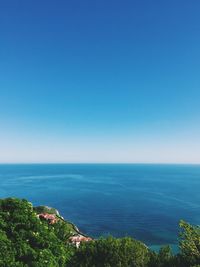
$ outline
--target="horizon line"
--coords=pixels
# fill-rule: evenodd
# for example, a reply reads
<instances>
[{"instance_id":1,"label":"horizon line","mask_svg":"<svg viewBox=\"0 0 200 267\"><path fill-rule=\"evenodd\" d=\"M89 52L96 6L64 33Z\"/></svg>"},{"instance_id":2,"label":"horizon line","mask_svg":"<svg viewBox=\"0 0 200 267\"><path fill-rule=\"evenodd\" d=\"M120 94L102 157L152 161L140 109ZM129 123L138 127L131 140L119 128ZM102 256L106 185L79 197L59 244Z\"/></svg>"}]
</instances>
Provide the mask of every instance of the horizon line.
<instances>
[{"instance_id":1,"label":"horizon line","mask_svg":"<svg viewBox=\"0 0 200 267\"><path fill-rule=\"evenodd\" d=\"M50 165L50 164L54 165L58 164L63 165L75 164L74 165L78 164L87 165L87 164L94 165L101 165L105 164L110 165L131 165L200 165L200 161L199 163L197 162L0 162L0 165L30 165L28 164L37 165Z\"/></svg>"}]
</instances>

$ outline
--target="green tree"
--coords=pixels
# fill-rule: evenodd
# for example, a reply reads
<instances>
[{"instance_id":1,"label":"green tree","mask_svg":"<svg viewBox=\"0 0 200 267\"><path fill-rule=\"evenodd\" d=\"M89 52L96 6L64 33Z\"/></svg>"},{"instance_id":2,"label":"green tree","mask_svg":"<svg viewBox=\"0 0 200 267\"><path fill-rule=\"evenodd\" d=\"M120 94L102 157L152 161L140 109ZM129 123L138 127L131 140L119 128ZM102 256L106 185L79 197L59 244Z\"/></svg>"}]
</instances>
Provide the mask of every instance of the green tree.
<instances>
[{"instance_id":1,"label":"green tree","mask_svg":"<svg viewBox=\"0 0 200 267\"><path fill-rule=\"evenodd\" d=\"M158 253L154 252L151 252L149 267L175 267L176 265L176 258L173 254L170 246L163 246L165 247L161 247Z\"/></svg>"},{"instance_id":2,"label":"green tree","mask_svg":"<svg viewBox=\"0 0 200 267\"><path fill-rule=\"evenodd\" d=\"M142 243L131 238L126 238L118 239L111 237L105 238L107 239L102 238L93 242L83 243L80 247L76 252L69 265L69 266L80 267L114 267L112 266L119 267L144 267L148 265L149 257L149 249Z\"/></svg>"},{"instance_id":3,"label":"green tree","mask_svg":"<svg viewBox=\"0 0 200 267\"><path fill-rule=\"evenodd\" d=\"M191 225L188 223L182 220L181 220L179 225L182 229L181 233L180 234L180 240L179 247L180 245L181 254L184 264L186 264L186 266L191 266L200 264L200 227Z\"/></svg>"},{"instance_id":4,"label":"green tree","mask_svg":"<svg viewBox=\"0 0 200 267\"><path fill-rule=\"evenodd\" d=\"M0 266L12 267L13 266L41 266L64 267L74 251L73 247L66 244L65 236L61 234L65 230L67 236L67 227L65 227L64 222L55 225L50 225L45 221L38 219L31 203L27 201L13 198L0 200Z\"/></svg>"},{"instance_id":5,"label":"green tree","mask_svg":"<svg viewBox=\"0 0 200 267\"><path fill-rule=\"evenodd\" d=\"M13 266L14 266L15 260L15 255L13 251L12 242L7 238L6 233L0 230L0 266L4 267Z\"/></svg>"}]
</instances>

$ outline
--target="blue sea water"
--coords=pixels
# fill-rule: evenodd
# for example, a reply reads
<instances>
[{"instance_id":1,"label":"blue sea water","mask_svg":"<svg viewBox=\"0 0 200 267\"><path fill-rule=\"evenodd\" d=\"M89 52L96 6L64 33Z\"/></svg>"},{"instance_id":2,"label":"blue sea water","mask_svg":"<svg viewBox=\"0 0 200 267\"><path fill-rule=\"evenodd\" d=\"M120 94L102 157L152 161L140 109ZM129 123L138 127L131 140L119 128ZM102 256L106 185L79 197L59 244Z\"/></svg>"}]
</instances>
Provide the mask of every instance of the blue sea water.
<instances>
[{"instance_id":1,"label":"blue sea water","mask_svg":"<svg viewBox=\"0 0 200 267\"><path fill-rule=\"evenodd\" d=\"M167 244L176 245L177 241L179 220L183 219L193 224L200 224L200 165L168 165L134 164L26 164L16 165L2 164L0 167L0 198L13 197L25 198L31 201L35 205L46 205L54 207L58 209L63 217L75 223L79 228L82 231L93 237L97 237L110 234L116 237L131 236L144 242L155 249L161 245Z\"/></svg>"}]
</instances>

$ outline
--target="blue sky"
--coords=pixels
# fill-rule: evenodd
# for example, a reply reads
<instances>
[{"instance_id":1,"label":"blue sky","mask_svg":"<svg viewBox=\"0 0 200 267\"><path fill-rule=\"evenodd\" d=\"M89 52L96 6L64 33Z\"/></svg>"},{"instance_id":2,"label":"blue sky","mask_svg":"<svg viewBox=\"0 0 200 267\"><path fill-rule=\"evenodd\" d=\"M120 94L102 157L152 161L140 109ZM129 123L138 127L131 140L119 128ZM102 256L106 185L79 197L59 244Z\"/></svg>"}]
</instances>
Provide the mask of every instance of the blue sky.
<instances>
[{"instance_id":1,"label":"blue sky","mask_svg":"<svg viewBox=\"0 0 200 267\"><path fill-rule=\"evenodd\" d=\"M155 0L127 1L86 1L42 1L9 0L0 2L0 162L129 162L200 163L200 5L199 1L172 0L166 1Z\"/></svg>"}]
</instances>

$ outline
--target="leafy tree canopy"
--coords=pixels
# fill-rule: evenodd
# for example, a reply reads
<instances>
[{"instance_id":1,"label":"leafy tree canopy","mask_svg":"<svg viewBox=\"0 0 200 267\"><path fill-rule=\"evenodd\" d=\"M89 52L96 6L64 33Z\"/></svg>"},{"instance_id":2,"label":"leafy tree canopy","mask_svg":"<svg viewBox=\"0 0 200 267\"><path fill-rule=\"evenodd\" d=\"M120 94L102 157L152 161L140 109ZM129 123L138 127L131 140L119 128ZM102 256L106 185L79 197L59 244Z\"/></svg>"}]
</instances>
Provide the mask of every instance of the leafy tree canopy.
<instances>
[{"instance_id":1,"label":"leafy tree canopy","mask_svg":"<svg viewBox=\"0 0 200 267\"><path fill-rule=\"evenodd\" d=\"M117 238L109 237L82 243L78 249L69 243L69 237L75 233L73 225L63 220L55 209L41 206L38 208L34 208L31 203L24 199L9 198L5 199L0 199L0 266L3 267L63 267L140 267L200 267L200 227L191 225L183 221L180 221L181 232L180 233L180 253L176 255L173 254L169 246L162 247L158 253L152 251L141 242L129 237L123 238ZM48 211L58 217L55 224L51 224L46 220L42 220L38 218L37 213Z\"/></svg>"}]
</instances>

